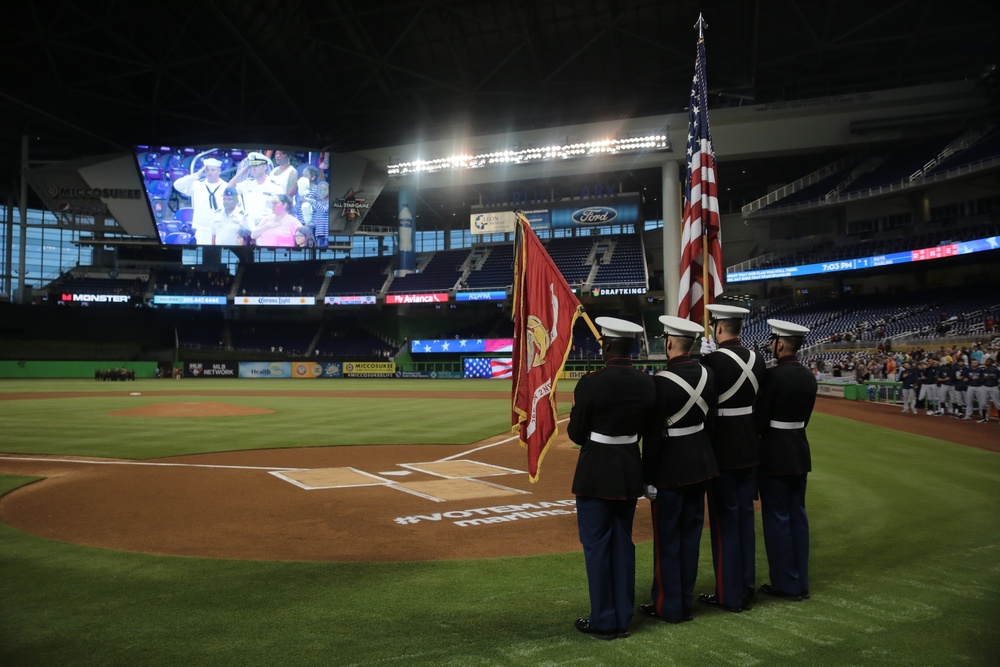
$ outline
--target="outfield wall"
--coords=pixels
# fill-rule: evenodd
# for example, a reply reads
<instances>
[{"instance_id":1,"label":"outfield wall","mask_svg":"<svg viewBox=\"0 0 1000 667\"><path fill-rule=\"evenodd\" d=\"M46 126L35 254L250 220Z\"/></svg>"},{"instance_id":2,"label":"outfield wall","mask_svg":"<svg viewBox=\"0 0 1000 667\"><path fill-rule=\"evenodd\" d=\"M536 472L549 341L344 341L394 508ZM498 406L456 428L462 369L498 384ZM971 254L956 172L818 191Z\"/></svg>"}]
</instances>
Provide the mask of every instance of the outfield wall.
<instances>
[{"instance_id":1,"label":"outfield wall","mask_svg":"<svg viewBox=\"0 0 1000 667\"><path fill-rule=\"evenodd\" d=\"M156 361L8 361L0 360L0 378L23 379L56 378L64 379L69 378L94 378L97 372L119 368L126 369L134 372L136 378L155 378L158 365Z\"/></svg>"}]
</instances>

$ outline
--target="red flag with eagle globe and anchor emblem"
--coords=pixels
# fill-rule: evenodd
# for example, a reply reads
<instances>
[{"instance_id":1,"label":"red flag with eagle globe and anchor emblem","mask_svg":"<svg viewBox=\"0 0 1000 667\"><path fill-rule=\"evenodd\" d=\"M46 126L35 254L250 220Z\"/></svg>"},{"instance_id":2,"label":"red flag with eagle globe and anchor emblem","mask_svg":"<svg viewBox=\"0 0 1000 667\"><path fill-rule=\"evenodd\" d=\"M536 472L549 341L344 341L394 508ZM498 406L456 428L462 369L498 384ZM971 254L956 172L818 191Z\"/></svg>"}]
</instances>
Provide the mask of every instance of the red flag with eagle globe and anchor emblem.
<instances>
[{"instance_id":1,"label":"red flag with eagle globe and anchor emblem","mask_svg":"<svg viewBox=\"0 0 1000 667\"><path fill-rule=\"evenodd\" d=\"M514 330L512 400L512 431L518 434L521 445L527 450L529 479L533 483L537 481L542 461L549 445L557 433L557 382L572 346L572 330L582 311L582 305L526 220L518 214L515 238L513 311Z\"/></svg>"}]
</instances>

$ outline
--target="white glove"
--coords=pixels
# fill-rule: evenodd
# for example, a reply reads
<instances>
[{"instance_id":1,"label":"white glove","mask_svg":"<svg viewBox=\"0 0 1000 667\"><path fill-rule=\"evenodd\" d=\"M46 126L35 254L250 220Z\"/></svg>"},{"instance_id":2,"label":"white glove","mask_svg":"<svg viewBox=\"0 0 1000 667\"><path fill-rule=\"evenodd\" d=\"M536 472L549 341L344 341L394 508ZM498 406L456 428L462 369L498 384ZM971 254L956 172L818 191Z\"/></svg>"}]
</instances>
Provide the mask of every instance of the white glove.
<instances>
[{"instance_id":1,"label":"white glove","mask_svg":"<svg viewBox=\"0 0 1000 667\"><path fill-rule=\"evenodd\" d=\"M706 356L717 350L717 348L713 340L709 338L702 337L701 342L701 346L700 351L702 356Z\"/></svg>"},{"instance_id":2,"label":"white glove","mask_svg":"<svg viewBox=\"0 0 1000 667\"><path fill-rule=\"evenodd\" d=\"M657 494L657 490L655 486L651 485L646 485L646 491L644 494L644 496L647 500L652 501L656 500Z\"/></svg>"}]
</instances>

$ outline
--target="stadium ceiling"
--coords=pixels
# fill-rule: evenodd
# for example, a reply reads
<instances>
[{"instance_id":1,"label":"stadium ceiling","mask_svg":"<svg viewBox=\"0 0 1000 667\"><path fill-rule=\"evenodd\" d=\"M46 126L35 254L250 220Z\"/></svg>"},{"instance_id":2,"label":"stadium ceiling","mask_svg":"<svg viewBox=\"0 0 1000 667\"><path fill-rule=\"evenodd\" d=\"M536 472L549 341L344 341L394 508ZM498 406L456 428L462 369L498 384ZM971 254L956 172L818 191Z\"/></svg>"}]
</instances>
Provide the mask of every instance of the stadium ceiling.
<instances>
[{"instance_id":1,"label":"stadium ceiling","mask_svg":"<svg viewBox=\"0 0 1000 667\"><path fill-rule=\"evenodd\" d=\"M938 0L859 1L741 0L442 0L421 2L402 0L207 0L197 3L164 3L106 0L102 2L20 2L7 7L0 90L0 193L17 196L22 137L28 137L31 164L128 151L133 144L181 145L280 144L347 152L453 136L456 131L479 135L680 112L687 107L697 34L693 27L700 11L705 14L711 108L769 103L959 80L978 80L995 90L1000 28L1000 3L974 0L956 5ZM736 206L765 194L768 185L792 180L827 161L819 156L781 157L730 170L729 194Z\"/></svg>"}]
</instances>

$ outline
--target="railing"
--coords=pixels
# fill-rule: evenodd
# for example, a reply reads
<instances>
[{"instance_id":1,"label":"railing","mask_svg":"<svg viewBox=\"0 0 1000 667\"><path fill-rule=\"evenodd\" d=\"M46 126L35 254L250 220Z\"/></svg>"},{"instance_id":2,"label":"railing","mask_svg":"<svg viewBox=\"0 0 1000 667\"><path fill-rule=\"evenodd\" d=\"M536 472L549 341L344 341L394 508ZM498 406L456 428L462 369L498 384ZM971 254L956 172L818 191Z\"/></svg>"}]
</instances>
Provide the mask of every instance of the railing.
<instances>
[{"instance_id":1,"label":"railing","mask_svg":"<svg viewBox=\"0 0 1000 667\"><path fill-rule=\"evenodd\" d=\"M827 198L787 205L770 207L767 212L784 214L809 209L814 209L832 206L863 199L900 192L969 174L976 173L993 167L1000 166L1000 156L994 156L966 165L962 165L944 172L921 177L914 180L901 181L863 190L841 194ZM749 218L760 212L760 208L751 210L748 205L742 208L744 218Z\"/></svg>"}]
</instances>

